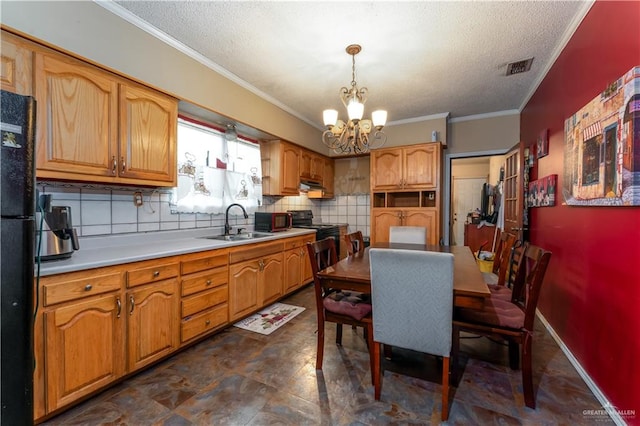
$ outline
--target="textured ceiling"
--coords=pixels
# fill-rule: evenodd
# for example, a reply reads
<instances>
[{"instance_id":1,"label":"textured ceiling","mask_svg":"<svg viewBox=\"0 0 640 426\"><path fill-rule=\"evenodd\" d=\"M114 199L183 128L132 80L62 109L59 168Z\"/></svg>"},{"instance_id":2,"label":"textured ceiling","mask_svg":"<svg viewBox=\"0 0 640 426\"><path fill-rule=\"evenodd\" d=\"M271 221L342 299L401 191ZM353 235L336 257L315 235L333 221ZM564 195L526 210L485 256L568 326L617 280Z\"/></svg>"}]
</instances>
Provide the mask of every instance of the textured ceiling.
<instances>
[{"instance_id":1,"label":"textured ceiling","mask_svg":"<svg viewBox=\"0 0 640 426\"><path fill-rule=\"evenodd\" d=\"M362 45L362 52L356 56L356 78L358 85L369 89L369 99L365 107L365 117L374 109L387 109L390 123L448 113L455 118L517 110L524 105L592 3L580 1L328 2L116 1L107 6L111 11L147 29L151 26L191 49L210 66L318 128L322 128L322 110L335 107L343 118L347 114L338 97L339 88L351 84L351 57L344 51L347 45L355 43ZM506 77L507 63L534 57L530 72Z\"/></svg>"}]
</instances>

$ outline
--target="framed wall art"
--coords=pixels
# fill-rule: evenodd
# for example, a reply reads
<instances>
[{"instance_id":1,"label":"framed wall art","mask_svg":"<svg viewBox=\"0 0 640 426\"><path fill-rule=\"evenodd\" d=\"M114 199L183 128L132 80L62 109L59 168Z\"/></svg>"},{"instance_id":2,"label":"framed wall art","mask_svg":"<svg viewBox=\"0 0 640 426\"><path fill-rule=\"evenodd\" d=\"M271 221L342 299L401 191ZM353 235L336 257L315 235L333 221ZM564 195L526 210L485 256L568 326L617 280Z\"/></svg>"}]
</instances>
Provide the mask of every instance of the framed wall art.
<instances>
[{"instance_id":1,"label":"framed wall art","mask_svg":"<svg viewBox=\"0 0 640 426\"><path fill-rule=\"evenodd\" d=\"M564 132L565 145L564 160L564 169L562 194L567 205L586 206L640 206L640 192L637 185L640 180L640 66L636 66L606 87L593 99L565 121Z\"/></svg>"},{"instance_id":2,"label":"framed wall art","mask_svg":"<svg viewBox=\"0 0 640 426\"><path fill-rule=\"evenodd\" d=\"M548 129L544 129L539 135L537 139L536 154L536 158L541 158L547 156L549 152L549 148Z\"/></svg>"},{"instance_id":3,"label":"framed wall art","mask_svg":"<svg viewBox=\"0 0 640 426\"><path fill-rule=\"evenodd\" d=\"M530 182L528 188L528 192L527 207L543 207L554 206L557 192L557 175L553 174L534 181Z\"/></svg>"}]
</instances>

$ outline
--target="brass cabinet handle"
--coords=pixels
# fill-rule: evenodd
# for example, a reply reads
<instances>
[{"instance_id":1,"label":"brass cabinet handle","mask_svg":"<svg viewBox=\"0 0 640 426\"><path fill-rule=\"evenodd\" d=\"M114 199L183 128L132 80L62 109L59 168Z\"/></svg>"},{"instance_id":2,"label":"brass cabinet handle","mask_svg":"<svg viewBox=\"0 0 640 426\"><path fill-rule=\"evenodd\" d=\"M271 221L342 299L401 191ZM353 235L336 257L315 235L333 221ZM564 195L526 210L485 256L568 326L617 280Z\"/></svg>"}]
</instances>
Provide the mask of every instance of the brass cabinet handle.
<instances>
[{"instance_id":1,"label":"brass cabinet handle","mask_svg":"<svg viewBox=\"0 0 640 426\"><path fill-rule=\"evenodd\" d=\"M258 263L260 272L264 271L264 267L265 265L263 260L261 258Z\"/></svg>"},{"instance_id":2,"label":"brass cabinet handle","mask_svg":"<svg viewBox=\"0 0 640 426\"><path fill-rule=\"evenodd\" d=\"M126 163L124 157L121 157L121 173L125 173L126 169Z\"/></svg>"},{"instance_id":3,"label":"brass cabinet handle","mask_svg":"<svg viewBox=\"0 0 640 426\"><path fill-rule=\"evenodd\" d=\"M132 315L134 310L135 305L135 301L133 296L130 296L130 310L129 315Z\"/></svg>"},{"instance_id":4,"label":"brass cabinet handle","mask_svg":"<svg viewBox=\"0 0 640 426\"><path fill-rule=\"evenodd\" d=\"M112 175L116 175L117 167L117 161L116 156L113 156L112 159Z\"/></svg>"},{"instance_id":5,"label":"brass cabinet handle","mask_svg":"<svg viewBox=\"0 0 640 426\"><path fill-rule=\"evenodd\" d=\"M206 282L206 286L209 286L213 283L212 282L209 278Z\"/></svg>"},{"instance_id":6,"label":"brass cabinet handle","mask_svg":"<svg viewBox=\"0 0 640 426\"><path fill-rule=\"evenodd\" d=\"M86 291L90 291L92 290L92 286L91 284L87 284L84 289Z\"/></svg>"},{"instance_id":7,"label":"brass cabinet handle","mask_svg":"<svg viewBox=\"0 0 640 426\"><path fill-rule=\"evenodd\" d=\"M116 299L117 311L117 318L120 318L122 309L122 306L120 298L119 297Z\"/></svg>"},{"instance_id":8,"label":"brass cabinet handle","mask_svg":"<svg viewBox=\"0 0 640 426\"><path fill-rule=\"evenodd\" d=\"M156 278L160 275L160 271L157 270L153 272L154 279L155 278Z\"/></svg>"},{"instance_id":9,"label":"brass cabinet handle","mask_svg":"<svg viewBox=\"0 0 640 426\"><path fill-rule=\"evenodd\" d=\"M205 323L206 326L209 326L210 324L210 320L206 320Z\"/></svg>"}]
</instances>

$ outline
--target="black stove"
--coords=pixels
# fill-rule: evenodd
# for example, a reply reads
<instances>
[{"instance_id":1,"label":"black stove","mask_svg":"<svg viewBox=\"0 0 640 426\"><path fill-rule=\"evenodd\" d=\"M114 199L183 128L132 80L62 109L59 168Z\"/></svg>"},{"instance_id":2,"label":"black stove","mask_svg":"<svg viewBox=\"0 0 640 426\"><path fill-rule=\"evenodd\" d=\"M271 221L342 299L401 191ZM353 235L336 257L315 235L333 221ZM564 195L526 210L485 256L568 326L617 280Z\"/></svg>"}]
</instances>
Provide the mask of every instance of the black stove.
<instances>
[{"instance_id":1,"label":"black stove","mask_svg":"<svg viewBox=\"0 0 640 426\"><path fill-rule=\"evenodd\" d=\"M339 255L340 239L340 229L338 225L330 224L323 224L313 223L313 212L310 210L288 210L288 213L291 213L292 217L292 226L296 228L316 229L316 240L321 240L330 237L334 237L337 252Z\"/></svg>"}]
</instances>

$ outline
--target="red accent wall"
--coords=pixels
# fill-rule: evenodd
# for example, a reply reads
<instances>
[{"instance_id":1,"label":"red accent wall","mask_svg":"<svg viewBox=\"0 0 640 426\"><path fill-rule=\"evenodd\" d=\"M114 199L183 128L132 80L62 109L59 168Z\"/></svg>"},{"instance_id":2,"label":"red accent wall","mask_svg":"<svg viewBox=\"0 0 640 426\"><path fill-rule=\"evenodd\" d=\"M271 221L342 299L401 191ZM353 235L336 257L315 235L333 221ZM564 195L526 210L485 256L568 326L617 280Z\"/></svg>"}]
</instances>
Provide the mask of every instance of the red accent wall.
<instances>
[{"instance_id":1,"label":"red accent wall","mask_svg":"<svg viewBox=\"0 0 640 426\"><path fill-rule=\"evenodd\" d=\"M625 419L631 424L640 424L640 207L588 207L563 205L562 189L564 144L563 122L595 97L607 86L635 66L640 66L640 1L596 1L524 109L521 114L521 140L533 144L542 130L549 129L549 156L536 160L531 179L557 173L559 190L556 197L556 207L530 208L530 241L553 252L538 308L610 402L620 410L636 410L635 419Z\"/></svg>"}]
</instances>

